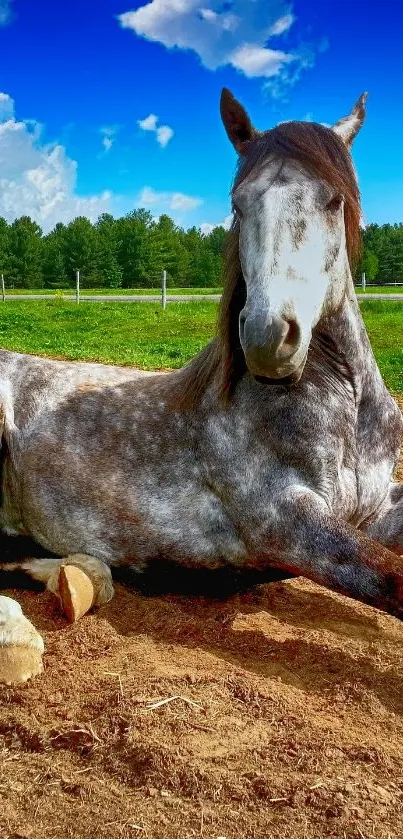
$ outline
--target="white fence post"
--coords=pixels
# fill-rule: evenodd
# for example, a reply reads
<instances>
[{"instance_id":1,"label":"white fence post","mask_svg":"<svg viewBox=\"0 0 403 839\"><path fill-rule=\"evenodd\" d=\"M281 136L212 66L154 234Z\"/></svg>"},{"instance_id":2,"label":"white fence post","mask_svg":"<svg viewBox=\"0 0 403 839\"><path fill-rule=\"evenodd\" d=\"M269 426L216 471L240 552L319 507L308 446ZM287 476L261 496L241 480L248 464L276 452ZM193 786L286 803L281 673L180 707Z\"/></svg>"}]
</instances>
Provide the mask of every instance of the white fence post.
<instances>
[{"instance_id":1,"label":"white fence post","mask_svg":"<svg viewBox=\"0 0 403 839\"><path fill-rule=\"evenodd\" d=\"M77 268L76 273L76 303L79 304L80 300L80 272Z\"/></svg>"},{"instance_id":2,"label":"white fence post","mask_svg":"<svg viewBox=\"0 0 403 839\"><path fill-rule=\"evenodd\" d=\"M5 303L5 286L4 279L4 275L2 272L1 277L2 296L3 303L4 301Z\"/></svg>"},{"instance_id":3,"label":"white fence post","mask_svg":"<svg viewBox=\"0 0 403 839\"><path fill-rule=\"evenodd\" d=\"M166 307L166 270L163 270L162 275L162 307L165 311Z\"/></svg>"},{"instance_id":4,"label":"white fence post","mask_svg":"<svg viewBox=\"0 0 403 839\"><path fill-rule=\"evenodd\" d=\"M365 292L366 284L366 275L364 271L362 274L362 287Z\"/></svg>"}]
</instances>

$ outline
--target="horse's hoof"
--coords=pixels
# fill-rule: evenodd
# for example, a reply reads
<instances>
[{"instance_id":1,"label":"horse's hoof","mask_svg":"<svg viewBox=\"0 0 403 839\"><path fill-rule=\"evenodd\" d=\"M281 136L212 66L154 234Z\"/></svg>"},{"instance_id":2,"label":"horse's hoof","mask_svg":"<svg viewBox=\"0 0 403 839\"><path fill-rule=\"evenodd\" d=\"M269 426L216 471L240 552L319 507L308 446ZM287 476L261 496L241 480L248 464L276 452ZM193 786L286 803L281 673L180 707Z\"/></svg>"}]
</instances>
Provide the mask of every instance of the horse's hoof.
<instances>
[{"instance_id":1,"label":"horse's hoof","mask_svg":"<svg viewBox=\"0 0 403 839\"><path fill-rule=\"evenodd\" d=\"M44 643L41 636L27 618L23 615L20 605L10 597L0 596L0 682L7 685L22 683L39 674L43 671L42 657L44 650Z\"/></svg>"},{"instance_id":2,"label":"horse's hoof","mask_svg":"<svg viewBox=\"0 0 403 839\"><path fill-rule=\"evenodd\" d=\"M23 683L43 672L42 653L37 649L18 645L0 647L0 682L9 685L13 685Z\"/></svg>"},{"instance_id":3,"label":"horse's hoof","mask_svg":"<svg viewBox=\"0 0 403 839\"><path fill-rule=\"evenodd\" d=\"M95 598L94 586L89 576L81 569L73 565L61 565L59 570L58 591L62 608L66 616L71 623L75 622L90 610L94 604Z\"/></svg>"}]
</instances>

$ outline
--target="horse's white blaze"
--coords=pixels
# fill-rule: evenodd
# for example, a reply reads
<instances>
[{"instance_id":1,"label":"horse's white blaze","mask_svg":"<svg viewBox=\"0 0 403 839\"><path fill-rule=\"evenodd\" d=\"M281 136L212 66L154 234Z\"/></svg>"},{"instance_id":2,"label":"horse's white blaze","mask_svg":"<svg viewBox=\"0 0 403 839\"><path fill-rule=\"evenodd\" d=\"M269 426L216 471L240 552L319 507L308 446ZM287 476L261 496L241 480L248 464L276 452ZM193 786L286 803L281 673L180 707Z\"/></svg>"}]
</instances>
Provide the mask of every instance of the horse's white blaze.
<instances>
[{"instance_id":1,"label":"horse's white blaze","mask_svg":"<svg viewBox=\"0 0 403 839\"><path fill-rule=\"evenodd\" d=\"M247 291L246 309L248 316L266 311L268 318L274 316L296 321L301 333L301 338L294 354L283 367L285 375L302 363L307 353L313 329L326 310L334 310L341 301L344 291L345 270L349 270L346 248L343 205L333 210L326 209L333 196L329 187L305 173L297 166L289 162L282 164L277 159L265 166L256 178L243 181L234 192L234 203L240 213L240 260Z\"/></svg>"}]
</instances>

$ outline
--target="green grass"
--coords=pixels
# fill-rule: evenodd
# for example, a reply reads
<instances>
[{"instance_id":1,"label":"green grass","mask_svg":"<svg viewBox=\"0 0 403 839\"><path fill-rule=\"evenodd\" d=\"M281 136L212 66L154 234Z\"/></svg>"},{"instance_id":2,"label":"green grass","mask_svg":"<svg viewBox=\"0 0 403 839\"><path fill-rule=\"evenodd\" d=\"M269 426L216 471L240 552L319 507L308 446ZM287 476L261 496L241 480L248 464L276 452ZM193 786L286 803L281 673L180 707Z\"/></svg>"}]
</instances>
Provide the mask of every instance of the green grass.
<instances>
[{"instance_id":1,"label":"green grass","mask_svg":"<svg viewBox=\"0 0 403 839\"><path fill-rule=\"evenodd\" d=\"M119 288L115 289L107 288L86 288L82 287L80 293L85 296L95 296L99 295L108 296L142 295L144 296L161 295L161 288L159 286L152 288ZM44 288L16 289L6 289L6 296L32 295L45 294L60 297L62 291L64 296L75 295L75 288L71 288L60 290ZM182 288L171 288L168 286L167 291L167 295L201 295L221 294L222 288L218 287Z\"/></svg>"},{"instance_id":2,"label":"green grass","mask_svg":"<svg viewBox=\"0 0 403 839\"><path fill-rule=\"evenodd\" d=\"M81 288L81 295L97 296L99 295L110 296L141 295L146 296L159 295L161 291L160 286L152 288L120 288L116 289L102 288ZM190 288L186 287L182 288L173 288L168 286L167 292L168 296L175 295L213 295L221 294L223 288L219 287L210 288L208 287ZM6 289L6 296L45 294L60 297L60 290L43 288L37 289L19 289ZM360 286L356 286L356 290L358 294L377 293L382 293L391 294L398 293L403 294L403 285L398 286L371 286L366 288L365 293ZM62 290L63 295L75 295L75 288L71 288Z\"/></svg>"},{"instance_id":3,"label":"green grass","mask_svg":"<svg viewBox=\"0 0 403 839\"><path fill-rule=\"evenodd\" d=\"M383 377L389 389L397 393L403 393L403 303L396 301L372 300L363 300L360 305L361 310L377 362Z\"/></svg>"},{"instance_id":4,"label":"green grass","mask_svg":"<svg viewBox=\"0 0 403 839\"><path fill-rule=\"evenodd\" d=\"M0 306L0 346L18 351L66 358L75 360L82 359L137 366L147 369L177 368L183 365L205 345L214 334L218 305L212 301L194 301L187 303L171 303L164 313L158 304L142 303L83 303L78 307L72 302L54 301L17 301ZM378 364L388 387L396 393L403 393L403 306L400 302L366 300L360 304Z\"/></svg>"},{"instance_id":5,"label":"green grass","mask_svg":"<svg viewBox=\"0 0 403 839\"><path fill-rule=\"evenodd\" d=\"M403 285L399 285L395 286L367 286L364 291L361 286L355 286L356 293L361 294L403 294Z\"/></svg>"},{"instance_id":6,"label":"green grass","mask_svg":"<svg viewBox=\"0 0 403 839\"><path fill-rule=\"evenodd\" d=\"M64 357L75 360L84 359L128 365L135 365L145 369L181 367L206 344L213 335L217 309L217 304L212 301L197 301L185 303L171 303L164 312L159 304L143 303L81 303L78 307L75 303L59 301L15 301L3 305L0 301L0 346L17 351Z\"/></svg>"}]
</instances>

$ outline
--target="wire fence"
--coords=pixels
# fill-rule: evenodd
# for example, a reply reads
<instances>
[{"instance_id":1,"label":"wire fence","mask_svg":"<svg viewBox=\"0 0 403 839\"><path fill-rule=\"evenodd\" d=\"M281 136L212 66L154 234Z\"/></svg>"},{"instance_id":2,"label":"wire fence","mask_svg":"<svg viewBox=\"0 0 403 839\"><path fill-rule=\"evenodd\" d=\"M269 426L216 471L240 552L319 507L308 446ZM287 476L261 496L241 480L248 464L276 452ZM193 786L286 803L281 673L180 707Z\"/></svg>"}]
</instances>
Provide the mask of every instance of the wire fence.
<instances>
[{"instance_id":1,"label":"wire fence","mask_svg":"<svg viewBox=\"0 0 403 839\"><path fill-rule=\"evenodd\" d=\"M2 301L24 299L58 299L74 300L78 305L81 300L93 300L105 298L123 301L128 298L149 300L155 302L156 297L160 298L161 305L164 310L169 300L178 297L185 299L204 297L218 298L221 294L221 288L213 288L209 286L196 288L184 285L180 287L170 283L169 273L165 270L153 278L154 283L146 286L134 280L132 288L112 287L100 287L96 288L86 282L78 268L75 275L75 285L61 288L42 287L22 289L11 286L7 287L6 277L1 272L1 293ZM357 292L387 289L403 294L403 281L385 282L378 280L371 282L367 282L364 274L360 281L355 280L354 284Z\"/></svg>"}]
</instances>

